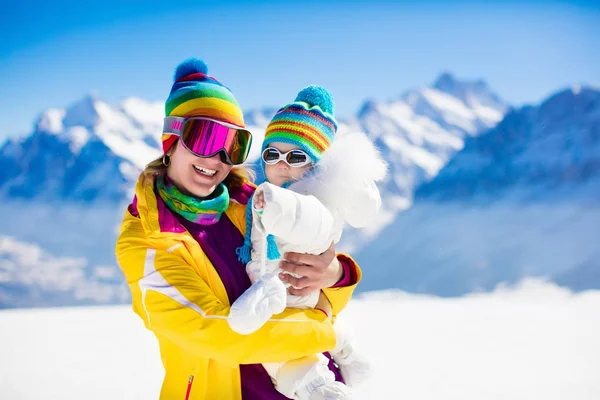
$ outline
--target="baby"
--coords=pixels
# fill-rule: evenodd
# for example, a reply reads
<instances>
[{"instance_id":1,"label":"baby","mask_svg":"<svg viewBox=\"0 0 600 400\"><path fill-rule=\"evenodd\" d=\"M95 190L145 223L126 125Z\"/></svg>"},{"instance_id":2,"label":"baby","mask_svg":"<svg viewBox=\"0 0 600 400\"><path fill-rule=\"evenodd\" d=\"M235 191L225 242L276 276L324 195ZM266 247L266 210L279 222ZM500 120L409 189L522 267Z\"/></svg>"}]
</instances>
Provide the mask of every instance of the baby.
<instances>
[{"instance_id":1,"label":"baby","mask_svg":"<svg viewBox=\"0 0 600 400\"><path fill-rule=\"evenodd\" d=\"M229 325L237 332L247 334L256 331L275 314L282 312L286 307L327 309L328 302L322 292L317 291L305 296L290 295L280 277L280 254L287 252L321 254L340 239L344 222L356 227L363 227L371 220L382 203L375 182L384 179L387 168L376 149L364 134L350 133L334 138L337 127L333 114L333 102L330 94L322 87L310 86L301 91L294 102L278 111L268 126L263 144L262 160L266 182L258 186L248 209L248 229L244 246L237 251L241 260L247 263L247 272L253 284L231 307ZM289 398L300 399L349 399L350 391L346 385L335 381L334 373L327 368L329 361L323 354L282 363L264 365L278 390ZM335 324L337 343L331 354L348 386L353 386L365 379L369 371L369 366L364 357L358 353L349 332Z\"/></svg>"}]
</instances>

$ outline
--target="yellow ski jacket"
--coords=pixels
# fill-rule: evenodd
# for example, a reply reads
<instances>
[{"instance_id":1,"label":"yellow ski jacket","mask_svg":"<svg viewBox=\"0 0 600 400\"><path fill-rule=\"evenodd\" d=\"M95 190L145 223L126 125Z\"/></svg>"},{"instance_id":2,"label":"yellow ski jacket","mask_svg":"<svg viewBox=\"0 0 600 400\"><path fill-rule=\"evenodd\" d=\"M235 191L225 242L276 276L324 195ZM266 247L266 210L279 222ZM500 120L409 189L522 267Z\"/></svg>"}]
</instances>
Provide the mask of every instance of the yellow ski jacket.
<instances>
[{"instance_id":1,"label":"yellow ski jacket","mask_svg":"<svg viewBox=\"0 0 600 400\"><path fill-rule=\"evenodd\" d=\"M227 322L230 304L223 282L196 240L184 229L172 229L168 224L170 212L157 202L153 179L142 174L136 185L136 213L126 211L116 246L117 260L131 291L133 309L142 319L146 327L154 333L158 340L165 373L160 399L198 400L203 399L222 399L241 400L241 390L239 365L280 362L324 352L334 348L336 340L331 321L323 312L313 309L303 310L290 308L275 316L260 329L250 335L241 335L231 330ZM356 284L345 287L322 289L332 305L333 319L346 306L355 288ZM245 233L245 206L232 200L225 213L240 232ZM359 281L362 272L355 265Z\"/></svg>"}]
</instances>

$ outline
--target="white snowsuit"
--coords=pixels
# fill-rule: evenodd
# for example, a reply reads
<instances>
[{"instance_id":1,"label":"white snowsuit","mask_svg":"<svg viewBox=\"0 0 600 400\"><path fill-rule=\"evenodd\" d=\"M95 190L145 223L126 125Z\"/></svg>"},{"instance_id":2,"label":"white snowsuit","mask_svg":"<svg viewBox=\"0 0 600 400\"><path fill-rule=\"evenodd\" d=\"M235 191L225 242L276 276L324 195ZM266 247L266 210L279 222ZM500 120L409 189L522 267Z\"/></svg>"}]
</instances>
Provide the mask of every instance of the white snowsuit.
<instances>
[{"instance_id":1,"label":"white snowsuit","mask_svg":"<svg viewBox=\"0 0 600 400\"><path fill-rule=\"evenodd\" d=\"M287 252L320 254L340 240L344 223L348 223L354 227L363 227L374 217L381 205L381 198L375 182L385 178L387 167L369 139L361 133L340 134L308 175L285 189L268 183L259 185L255 193L263 192L265 201L263 210L252 209L252 259L247 265L247 272L253 284L231 307L229 325L239 333L248 334L258 329L274 314L282 312L285 307L300 308L314 308L319 298L319 290L307 296L291 296L278 276L280 259L268 260L266 256L267 234L273 235L281 255ZM326 384L334 381L333 373L327 368L328 360L322 355L283 363L265 365L278 390L289 398L303 398L302 387ZM336 329L338 337L336 348L330 353L341 368L345 381L350 385L359 380L345 375L362 375L365 371L350 370L344 375L344 366L350 364L357 355L353 350L349 333ZM342 396L332 398L347 398Z\"/></svg>"}]
</instances>

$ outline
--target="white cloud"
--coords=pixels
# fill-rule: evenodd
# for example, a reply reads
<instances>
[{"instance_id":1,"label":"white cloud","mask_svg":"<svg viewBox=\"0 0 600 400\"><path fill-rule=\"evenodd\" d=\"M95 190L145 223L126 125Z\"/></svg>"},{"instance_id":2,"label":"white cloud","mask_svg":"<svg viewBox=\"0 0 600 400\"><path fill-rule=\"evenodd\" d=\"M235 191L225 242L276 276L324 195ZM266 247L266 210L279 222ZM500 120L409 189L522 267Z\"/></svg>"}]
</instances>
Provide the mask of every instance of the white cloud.
<instances>
[{"instance_id":1,"label":"white cloud","mask_svg":"<svg viewBox=\"0 0 600 400\"><path fill-rule=\"evenodd\" d=\"M128 300L129 294L116 266L97 266L91 270L91 276L87 275L88 263L86 258L55 257L41 249L39 246L19 241L7 236L0 236L0 306L52 306L68 304L78 304L103 303Z\"/></svg>"}]
</instances>

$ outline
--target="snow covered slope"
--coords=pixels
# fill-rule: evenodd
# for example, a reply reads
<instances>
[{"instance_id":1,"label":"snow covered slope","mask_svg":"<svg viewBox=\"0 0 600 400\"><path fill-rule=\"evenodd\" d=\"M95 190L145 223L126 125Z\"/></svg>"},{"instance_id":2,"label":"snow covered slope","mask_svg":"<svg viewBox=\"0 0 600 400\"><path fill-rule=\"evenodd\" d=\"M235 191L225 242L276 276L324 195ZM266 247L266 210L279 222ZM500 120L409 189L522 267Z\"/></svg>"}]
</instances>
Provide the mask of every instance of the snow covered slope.
<instances>
[{"instance_id":1,"label":"snow covered slope","mask_svg":"<svg viewBox=\"0 0 600 400\"><path fill-rule=\"evenodd\" d=\"M429 87L411 90L388 102L366 101L355 116L348 118L338 116L339 126L338 134L354 131L364 131L375 143L390 166L388 179L381 185L383 204L382 212L372 224L362 231L347 230L344 236L342 248L347 251L353 251L359 248L394 219L398 213L410 207L414 191L419 185L432 179L463 146L466 138L477 136L500 122L508 106L481 80L473 81L460 80L448 73L444 73ZM250 119L256 128L257 139L262 138L269 118L262 117ZM258 149L254 148L254 157L258 158ZM267 115L277 110L271 110Z\"/></svg>"},{"instance_id":2,"label":"snow covered slope","mask_svg":"<svg viewBox=\"0 0 600 400\"><path fill-rule=\"evenodd\" d=\"M495 399L594 400L600 398L600 312L600 291L573 294L552 284L530 281L514 289L453 299L413 295L400 292L374 293L352 301L339 318L354 327L359 345L373 363L374 377L357 390L356 399L467 400ZM128 306L36 310L0 310L0 394L3 399L19 400L34 399L105 399L124 400L157 398L164 373L155 339Z\"/></svg>"},{"instance_id":3,"label":"snow covered slope","mask_svg":"<svg viewBox=\"0 0 600 400\"><path fill-rule=\"evenodd\" d=\"M600 288L600 178L600 89L576 87L559 92L537 106L513 110L495 128L480 136L468 140L465 147L434 179L417 190L414 206L400 216L357 255L366 272L362 290L400 288L411 291L453 295L480 290L490 290L501 281L513 282L527 276L544 276L575 289Z\"/></svg>"},{"instance_id":4,"label":"snow covered slope","mask_svg":"<svg viewBox=\"0 0 600 400\"><path fill-rule=\"evenodd\" d=\"M5 222L0 229L0 233L17 242L36 244L52 258L84 258L89 265L114 265L113 249L119 221L131 196L134 182L144 165L160 154L160 132L164 113L162 103L150 103L138 98L128 98L116 105L110 105L92 94L64 109L49 109L41 114L29 136L11 140L0 146L0 218ZM394 219L398 212L410 206L414 189L422 182L431 179L463 145L464 138L477 135L500 120L506 107L482 81L467 82L443 73L431 87L411 91L397 99L386 103L367 102L356 116L348 119L340 118L340 134L355 129L363 130L374 140L390 164L389 180L383 184L384 210L368 229L360 232L347 230L341 249L357 249ZM250 161L254 163L258 159L265 128L276 108L249 111L245 116L246 123L255 135ZM43 296L36 304L44 304ZM93 280L93 271L86 274Z\"/></svg>"},{"instance_id":5,"label":"snow covered slope","mask_svg":"<svg viewBox=\"0 0 600 400\"><path fill-rule=\"evenodd\" d=\"M131 190L130 185L144 165L159 155L160 132L164 113L161 104L152 104L136 98L126 99L115 108L91 95L64 109L49 109L41 114L34 126L33 132L27 137L9 140L0 149L0 198L49 201L53 202L74 201L87 203L97 201L121 201Z\"/></svg>"}]
</instances>

